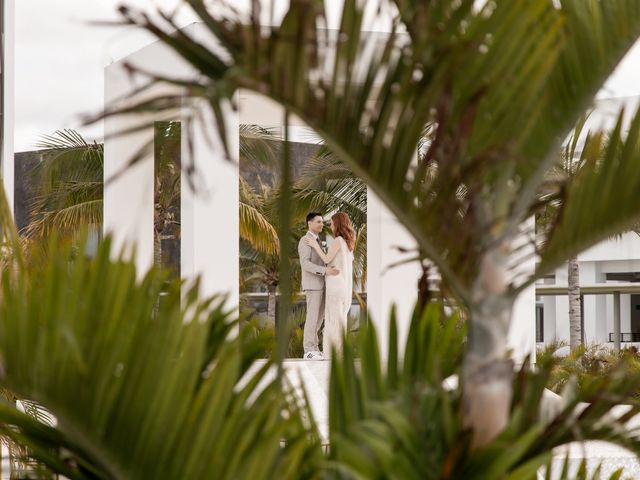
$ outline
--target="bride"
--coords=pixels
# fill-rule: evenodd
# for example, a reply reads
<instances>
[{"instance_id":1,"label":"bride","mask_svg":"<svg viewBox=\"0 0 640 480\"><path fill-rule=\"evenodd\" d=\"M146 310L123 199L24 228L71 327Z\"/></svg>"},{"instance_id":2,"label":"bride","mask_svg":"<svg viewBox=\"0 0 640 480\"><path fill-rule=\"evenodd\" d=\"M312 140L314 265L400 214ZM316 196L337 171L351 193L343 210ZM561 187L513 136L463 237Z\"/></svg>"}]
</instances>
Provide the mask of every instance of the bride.
<instances>
[{"instance_id":1,"label":"bride","mask_svg":"<svg viewBox=\"0 0 640 480\"><path fill-rule=\"evenodd\" d=\"M327 265L336 267L340 271L338 275L326 277L325 312L323 335L323 356L328 359L334 348L338 354L342 352L342 341L347 325L348 313L351 307L353 286L352 286L353 252L355 241L355 233L350 219L346 213L338 212L332 216L330 226L334 240L326 254L321 248L318 242L308 237L304 239L306 244L312 247Z\"/></svg>"}]
</instances>

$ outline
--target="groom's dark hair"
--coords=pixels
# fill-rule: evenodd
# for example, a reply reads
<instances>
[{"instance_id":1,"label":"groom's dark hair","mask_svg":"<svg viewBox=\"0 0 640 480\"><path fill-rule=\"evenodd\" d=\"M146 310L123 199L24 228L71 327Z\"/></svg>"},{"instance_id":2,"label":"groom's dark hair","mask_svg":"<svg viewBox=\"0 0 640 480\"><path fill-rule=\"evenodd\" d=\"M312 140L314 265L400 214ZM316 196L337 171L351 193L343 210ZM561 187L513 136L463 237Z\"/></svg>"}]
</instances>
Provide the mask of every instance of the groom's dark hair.
<instances>
[{"instance_id":1,"label":"groom's dark hair","mask_svg":"<svg viewBox=\"0 0 640 480\"><path fill-rule=\"evenodd\" d=\"M320 216L322 217L322 214L318 212L310 212L306 217L306 221L307 223L313 220L315 217Z\"/></svg>"}]
</instances>

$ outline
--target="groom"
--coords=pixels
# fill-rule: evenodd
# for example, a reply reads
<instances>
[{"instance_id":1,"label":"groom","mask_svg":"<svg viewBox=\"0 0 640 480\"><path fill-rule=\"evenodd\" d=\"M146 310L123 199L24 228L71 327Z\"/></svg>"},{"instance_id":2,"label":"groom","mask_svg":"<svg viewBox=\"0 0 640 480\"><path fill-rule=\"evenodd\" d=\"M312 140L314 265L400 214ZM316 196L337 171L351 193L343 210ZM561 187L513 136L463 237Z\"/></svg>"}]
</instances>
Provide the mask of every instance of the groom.
<instances>
[{"instance_id":1,"label":"groom","mask_svg":"<svg viewBox=\"0 0 640 480\"><path fill-rule=\"evenodd\" d=\"M320 244L319 234L324 227L322 213L313 212L308 214L306 218L308 231L299 241L298 250L302 272L302 289L306 295L307 307L303 341L304 353L303 359L323 359L323 354L319 351L318 336L324 320L325 288L325 276L337 275L340 271L332 266L325 267L322 260L311 246L305 244L304 239L308 235Z\"/></svg>"}]
</instances>

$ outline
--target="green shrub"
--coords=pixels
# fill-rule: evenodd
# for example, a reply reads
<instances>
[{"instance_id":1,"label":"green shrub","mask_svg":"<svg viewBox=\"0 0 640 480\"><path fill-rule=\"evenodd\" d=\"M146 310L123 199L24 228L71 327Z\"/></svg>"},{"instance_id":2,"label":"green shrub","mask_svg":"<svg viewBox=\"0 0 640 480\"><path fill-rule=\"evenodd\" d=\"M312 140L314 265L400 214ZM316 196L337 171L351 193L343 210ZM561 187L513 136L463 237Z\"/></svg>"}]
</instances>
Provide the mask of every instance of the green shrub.
<instances>
[{"instance_id":1,"label":"green shrub","mask_svg":"<svg viewBox=\"0 0 640 480\"><path fill-rule=\"evenodd\" d=\"M575 388L569 383L575 381L575 387L579 393L599 378L610 375L615 371L621 371L636 376L640 371L640 354L635 347L621 349L617 351L608 347L598 344L582 345L573 349L565 356L558 356L558 350L567 346L564 342L554 342L539 350L537 354L537 363L546 364L555 358L546 387L560 395L566 387ZM640 385L635 396L640 399Z\"/></svg>"}]
</instances>

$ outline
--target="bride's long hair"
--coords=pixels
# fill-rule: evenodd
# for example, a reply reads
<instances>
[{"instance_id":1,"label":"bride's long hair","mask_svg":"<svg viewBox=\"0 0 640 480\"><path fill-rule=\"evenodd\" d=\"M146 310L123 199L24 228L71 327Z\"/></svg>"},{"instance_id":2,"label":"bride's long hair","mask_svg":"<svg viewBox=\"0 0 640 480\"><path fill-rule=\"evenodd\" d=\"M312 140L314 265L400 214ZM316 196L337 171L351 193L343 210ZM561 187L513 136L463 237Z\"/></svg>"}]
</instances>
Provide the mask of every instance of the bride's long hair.
<instances>
[{"instance_id":1,"label":"bride's long hair","mask_svg":"<svg viewBox=\"0 0 640 480\"><path fill-rule=\"evenodd\" d=\"M350 251L354 250L356 234L349 216L343 212L337 212L331 217L332 223L332 232L334 237L342 237L345 241Z\"/></svg>"}]
</instances>

